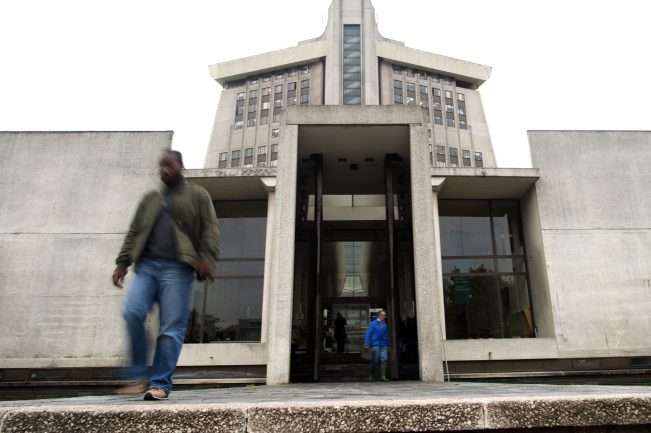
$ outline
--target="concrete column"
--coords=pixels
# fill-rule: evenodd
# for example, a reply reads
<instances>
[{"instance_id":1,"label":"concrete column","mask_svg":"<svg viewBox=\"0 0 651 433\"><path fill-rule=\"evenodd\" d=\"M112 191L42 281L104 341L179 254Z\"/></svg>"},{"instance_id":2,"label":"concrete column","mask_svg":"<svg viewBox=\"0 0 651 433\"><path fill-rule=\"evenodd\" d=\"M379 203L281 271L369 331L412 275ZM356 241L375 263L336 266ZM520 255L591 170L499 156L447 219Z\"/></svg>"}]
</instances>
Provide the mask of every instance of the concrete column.
<instances>
[{"instance_id":1,"label":"concrete column","mask_svg":"<svg viewBox=\"0 0 651 433\"><path fill-rule=\"evenodd\" d=\"M413 230L414 266L419 354L420 377L422 381L443 381L443 336L441 324L441 304L442 282L440 278L440 266L437 260L437 249L440 241L436 236L436 230L432 199L432 190L427 130L419 124L410 126L410 156Z\"/></svg>"},{"instance_id":2,"label":"concrete column","mask_svg":"<svg viewBox=\"0 0 651 433\"><path fill-rule=\"evenodd\" d=\"M439 211L438 202L438 196L440 189L445 181L444 177L431 177L432 195L432 214L434 219L435 253L435 280L436 284L435 289L437 293L438 301L438 316L440 320L441 332L441 348L443 352L443 361L447 364L447 354L445 345L446 341L446 337L444 299L444 293L442 273L442 262L441 255ZM445 370L447 371L447 365Z\"/></svg>"},{"instance_id":3,"label":"concrete column","mask_svg":"<svg viewBox=\"0 0 651 433\"><path fill-rule=\"evenodd\" d=\"M267 219L266 228L265 256L264 267L263 293L262 310L261 343L267 343L268 339L269 315L269 302L271 287L271 280L273 251L272 247L273 241L275 208L275 196L276 178L271 177L260 179L267 193L268 197Z\"/></svg>"},{"instance_id":4,"label":"concrete column","mask_svg":"<svg viewBox=\"0 0 651 433\"><path fill-rule=\"evenodd\" d=\"M268 327L267 337L268 341L267 385L289 383L290 369L293 301L296 201L298 125L286 125L283 129L283 135L279 144L277 182L275 197L271 256L272 262L269 298L269 323L274 325Z\"/></svg>"}]
</instances>

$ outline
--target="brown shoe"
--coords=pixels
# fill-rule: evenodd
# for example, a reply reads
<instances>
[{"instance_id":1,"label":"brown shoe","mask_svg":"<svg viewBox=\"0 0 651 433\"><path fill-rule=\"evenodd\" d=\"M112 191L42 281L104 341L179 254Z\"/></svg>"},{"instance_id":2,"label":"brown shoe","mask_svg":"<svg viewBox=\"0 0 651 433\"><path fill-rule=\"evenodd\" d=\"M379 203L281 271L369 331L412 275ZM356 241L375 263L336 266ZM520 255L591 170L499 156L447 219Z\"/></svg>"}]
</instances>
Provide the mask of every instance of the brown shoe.
<instances>
[{"instance_id":1,"label":"brown shoe","mask_svg":"<svg viewBox=\"0 0 651 433\"><path fill-rule=\"evenodd\" d=\"M164 391L158 388L153 388L153 387L148 389L144 396L144 400L149 401L165 400L168 398L168 394Z\"/></svg>"},{"instance_id":2,"label":"brown shoe","mask_svg":"<svg viewBox=\"0 0 651 433\"><path fill-rule=\"evenodd\" d=\"M123 386L116 391L117 394L124 395L129 395L140 394L146 391L148 387L148 382L145 380L140 380L138 381L130 381L127 385Z\"/></svg>"}]
</instances>

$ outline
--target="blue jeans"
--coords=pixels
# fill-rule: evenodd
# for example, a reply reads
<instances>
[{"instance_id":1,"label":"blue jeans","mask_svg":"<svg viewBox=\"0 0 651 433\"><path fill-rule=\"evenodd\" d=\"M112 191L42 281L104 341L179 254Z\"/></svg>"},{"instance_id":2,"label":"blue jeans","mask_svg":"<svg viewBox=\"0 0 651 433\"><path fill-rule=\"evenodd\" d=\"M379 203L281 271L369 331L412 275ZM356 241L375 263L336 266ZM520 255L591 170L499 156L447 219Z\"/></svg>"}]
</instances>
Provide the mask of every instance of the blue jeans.
<instances>
[{"instance_id":1,"label":"blue jeans","mask_svg":"<svg viewBox=\"0 0 651 433\"><path fill-rule=\"evenodd\" d=\"M379 365L377 364L385 365L387 364L388 354L388 348L385 346L371 346L371 365Z\"/></svg>"},{"instance_id":2,"label":"blue jeans","mask_svg":"<svg viewBox=\"0 0 651 433\"><path fill-rule=\"evenodd\" d=\"M128 378L134 380L149 380L149 386L161 389L170 394L172 387L172 376L182 348L187 326L192 285L195 273L191 267L176 260L156 259L142 259L137 266L136 275L129 288L125 301L123 314L125 318L130 339L131 357L131 366L128 370ZM151 372L147 367L147 337L145 327L145 319L155 303L159 303L160 319L160 329L156 344L155 354Z\"/></svg>"}]
</instances>

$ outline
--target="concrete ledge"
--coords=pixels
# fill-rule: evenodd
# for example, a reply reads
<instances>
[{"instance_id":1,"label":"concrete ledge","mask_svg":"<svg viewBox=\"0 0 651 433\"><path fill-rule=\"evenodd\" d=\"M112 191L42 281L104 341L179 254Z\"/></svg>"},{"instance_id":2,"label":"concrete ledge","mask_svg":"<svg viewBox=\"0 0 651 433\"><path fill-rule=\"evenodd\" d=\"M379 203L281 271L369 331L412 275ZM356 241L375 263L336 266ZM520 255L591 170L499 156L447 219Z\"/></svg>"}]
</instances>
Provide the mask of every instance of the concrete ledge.
<instances>
[{"instance_id":1,"label":"concrete ledge","mask_svg":"<svg viewBox=\"0 0 651 433\"><path fill-rule=\"evenodd\" d=\"M54 407L41 409L32 407L28 408L4 411L0 409L0 432L96 433L123 432L172 432L176 431L191 432L213 432L236 433L246 431L246 413L244 409L212 407L200 407L194 406L154 407L103 407L99 406L81 407Z\"/></svg>"},{"instance_id":2,"label":"concrete ledge","mask_svg":"<svg viewBox=\"0 0 651 433\"><path fill-rule=\"evenodd\" d=\"M651 387L532 385L457 383L392 382L388 384L364 383L266 386L248 388L230 388L174 392L168 402L142 402L139 397L129 398L114 396L0 403L0 433L15 432L115 432L148 431L286 433L313 432L365 433L378 432L433 432L437 431L546 432L618 433L651 431Z\"/></svg>"}]
</instances>

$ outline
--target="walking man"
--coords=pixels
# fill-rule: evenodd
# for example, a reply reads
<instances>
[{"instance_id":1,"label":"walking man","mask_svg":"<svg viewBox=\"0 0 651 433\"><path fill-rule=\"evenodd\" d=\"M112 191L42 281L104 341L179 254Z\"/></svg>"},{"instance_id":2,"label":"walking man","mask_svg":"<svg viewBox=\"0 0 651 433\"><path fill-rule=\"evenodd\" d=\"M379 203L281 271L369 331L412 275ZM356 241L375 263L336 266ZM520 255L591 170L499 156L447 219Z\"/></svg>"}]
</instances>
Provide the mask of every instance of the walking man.
<instances>
[{"instance_id":1,"label":"walking man","mask_svg":"<svg viewBox=\"0 0 651 433\"><path fill-rule=\"evenodd\" d=\"M205 189L186 180L183 175L183 161L180 151L164 151L159 163L161 183L159 189L150 191L141 200L116 261L117 267L112 276L113 284L122 289L127 269L131 264L135 264L135 276L128 289L123 312L130 341L131 366L127 372L131 383L118 391L124 394L136 394L144 392L144 400L162 400L167 398L172 389L172 378L181 350L187 327L192 286L196 274L197 278L204 279L211 276L219 251L219 228L211 198ZM155 303L159 303L160 327L151 371L146 367L147 343L145 319Z\"/></svg>"},{"instance_id":2,"label":"walking man","mask_svg":"<svg viewBox=\"0 0 651 433\"><path fill-rule=\"evenodd\" d=\"M364 346L367 347L370 345L371 351L371 372L368 380L373 382L375 374L375 369L376 365L380 364L380 376L382 381L390 381L386 376L386 370L387 364L389 343L388 328L386 321L386 313L383 309L378 312L377 319L372 321L364 338Z\"/></svg>"}]
</instances>

